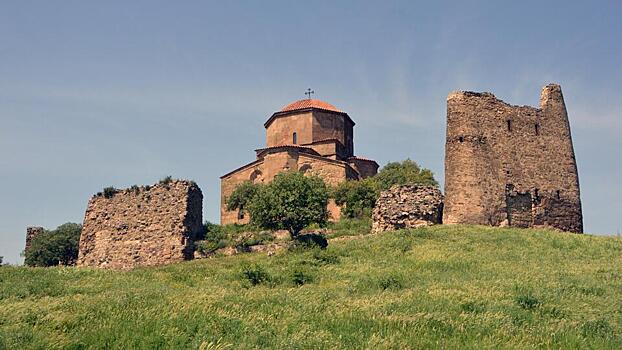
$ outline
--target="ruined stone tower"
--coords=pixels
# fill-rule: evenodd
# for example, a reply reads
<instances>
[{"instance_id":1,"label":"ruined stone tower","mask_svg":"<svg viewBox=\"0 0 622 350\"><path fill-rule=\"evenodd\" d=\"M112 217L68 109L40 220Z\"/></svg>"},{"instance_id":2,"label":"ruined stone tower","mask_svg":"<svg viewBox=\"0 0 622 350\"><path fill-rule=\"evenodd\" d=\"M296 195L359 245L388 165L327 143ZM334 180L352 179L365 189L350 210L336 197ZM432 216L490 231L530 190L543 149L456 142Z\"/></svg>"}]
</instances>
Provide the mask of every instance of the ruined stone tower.
<instances>
[{"instance_id":1,"label":"ruined stone tower","mask_svg":"<svg viewBox=\"0 0 622 350\"><path fill-rule=\"evenodd\" d=\"M512 106L498 99L492 93L454 92L447 97L447 122L445 172L445 198L443 222L448 224L457 223L523 227L550 226L566 231L582 233L583 226L578 176L567 113L560 85L550 84L542 89L539 108L524 106Z\"/></svg>"}]
</instances>

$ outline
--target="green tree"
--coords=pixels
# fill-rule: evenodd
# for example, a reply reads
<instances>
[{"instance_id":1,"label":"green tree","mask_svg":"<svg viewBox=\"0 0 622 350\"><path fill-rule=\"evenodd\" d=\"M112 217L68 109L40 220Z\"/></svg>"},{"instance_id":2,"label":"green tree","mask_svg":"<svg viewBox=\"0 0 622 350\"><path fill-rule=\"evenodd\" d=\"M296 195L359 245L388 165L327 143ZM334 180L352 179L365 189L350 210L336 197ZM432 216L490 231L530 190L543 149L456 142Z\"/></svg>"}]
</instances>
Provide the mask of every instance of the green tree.
<instances>
[{"instance_id":1,"label":"green tree","mask_svg":"<svg viewBox=\"0 0 622 350\"><path fill-rule=\"evenodd\" d=\"M75 223L66 223L59 226L54 230L46 231L34 238L29 249L25 253L25 264L29 266L53 266L61 264L64 265L73 265L77 259L78 253L79 242L82 226Z\"/></svg>"},{"instance_id":2,"label":"green tree","mask_svg":"<svg viewBox=\"0 0 622 350\"><path fill-rule=\"evenodd\" d=\"M352 218L359 218L371 216L371 211L375 205L375 203L378 198L380 192L378 183L374 177L370 177L359 181L354 180L343 182L336 187L333 193L336 204L342 206L342 214L347 217Z\"/></svg>"},{"instance_id":3,"label":"green tree","mask_svg":"<svg viewBox=\"0 0 622 350\"><path fill-rule=\"evenodd\" d=\"M259 190L260 185L251 183L250 181L245 181L236 187L236 188L232 193L226 200L227 206L227 210L232 211L237 209L243 212L249 204L257 194Z\"/></svg>"},{"instance_id":4,"label":"green tree","mask_svg":"<svg viewBox=\"0 0 622 350\"><path fill-rule=\"evenodd\" d=\"M328 216L327 208L328 190L322 179L316 176L305 176L299 172L284 172L275 176L274 180L268 184L256 185L257 191L245 205L251 216L251 223L259 227L273 230L284 229L289 231L292 238L296 238L304 227L314 223L322 226L326 224Z\"/></svg>"},{"instance_id":5,"label":"green tree","mask_svg":"<svg viewBox=\"0 0 622 350\"><path fill-rule=\"evenodd\" d=\"M407 159L401 162L390 162L382 168L374 178L377 182L381 190L389 189L392 185L417 184L421 184L438 186L437 182L434 178L433 173L428 169L420 168L418 164L410 159Z\"/></svg>"},{"instance_id":6,"label":"green tree","mask_svg":"<svg viewBox=\"0 0 622 350\"><path fill-rule=\"evenodd\" d=\"M4 265L3 264L3 256L0 256L0 266Z\"/></svg>"}]
</instances>

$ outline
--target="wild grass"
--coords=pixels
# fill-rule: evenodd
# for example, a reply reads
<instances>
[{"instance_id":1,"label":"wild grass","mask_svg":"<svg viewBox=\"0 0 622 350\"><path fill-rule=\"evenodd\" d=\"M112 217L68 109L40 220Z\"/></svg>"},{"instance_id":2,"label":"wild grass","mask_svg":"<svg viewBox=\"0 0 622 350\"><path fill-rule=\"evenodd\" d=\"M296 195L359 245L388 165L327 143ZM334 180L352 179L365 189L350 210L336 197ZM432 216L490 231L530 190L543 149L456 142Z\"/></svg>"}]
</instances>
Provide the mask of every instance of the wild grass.
<instances>
[{"instance_id":1,"label":"wild grass","mask_svg":"<svg viewBox=\"0 0 622 350\"><path fill-rule=\"evenodd\" d=\"M355 240L332 242L326 250L283 251L271 257L260 253L193 261L156 268L144 268L123 272L76 268L48 268L0 267L0 349L77 349L96 348L119 349L325 348L385 349L390 348L595 348L622 349L622 239L569 234L540 230L499 229L463 226L440 226L363 237Z\"/></svg>"}]
</instances>

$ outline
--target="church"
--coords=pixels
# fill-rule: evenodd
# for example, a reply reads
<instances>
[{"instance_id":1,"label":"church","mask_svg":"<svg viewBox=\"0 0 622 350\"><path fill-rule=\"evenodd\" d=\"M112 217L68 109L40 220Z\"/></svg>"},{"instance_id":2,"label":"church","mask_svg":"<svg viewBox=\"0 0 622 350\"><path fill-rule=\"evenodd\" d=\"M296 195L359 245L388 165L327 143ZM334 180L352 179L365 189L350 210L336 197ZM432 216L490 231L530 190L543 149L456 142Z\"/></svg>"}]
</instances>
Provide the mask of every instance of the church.
<instances>
[{"instance_id":1,"label":"church","mask_svg":"<svg viewBox=\"0 0 622 350\"><path fill-rule=\"evenodd\" d=\"M248 181L255 183L263 183L271 181L275 175L283 171L297 171L321 177L327 185L333 186L348 180L358 180L377 174L378 164L372 160L354 156L353 130L355 123L347 113L326 102L310 98L312 92L308 91L309 98L291 103L271 115L264 124L266 131L266 147L255 150L256 160L221 176L221 224L248 223L250 218L243 212L226 210L226 200L239 184ZM338 220L340 216L340 208L331 200L328 205L331 220Z\"/></svg>"}]
</instances>

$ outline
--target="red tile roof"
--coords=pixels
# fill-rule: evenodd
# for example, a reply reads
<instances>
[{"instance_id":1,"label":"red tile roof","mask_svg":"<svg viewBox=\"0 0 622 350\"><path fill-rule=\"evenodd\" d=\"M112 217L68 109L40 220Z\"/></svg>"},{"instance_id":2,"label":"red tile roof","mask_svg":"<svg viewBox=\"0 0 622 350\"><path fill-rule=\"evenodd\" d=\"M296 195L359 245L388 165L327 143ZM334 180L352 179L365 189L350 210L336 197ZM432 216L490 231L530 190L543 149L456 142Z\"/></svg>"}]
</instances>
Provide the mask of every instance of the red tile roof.
<instances>
[{"instance_id":1,"label":"red tile roof","mask_svg":"<svg viewBox=\"0 0 622 350\"><path fill-rule=\"evenodd\" d=\"M331 111L342 113L344 113L338 109L334 106L326 102L320 100L310 99L304 99L292 103L282 108L279 112L285 112L303 109L310 108L316 108Z\"/></svg>"}]
</instances>

